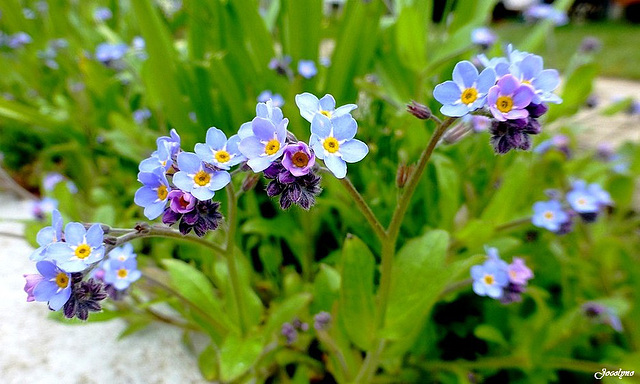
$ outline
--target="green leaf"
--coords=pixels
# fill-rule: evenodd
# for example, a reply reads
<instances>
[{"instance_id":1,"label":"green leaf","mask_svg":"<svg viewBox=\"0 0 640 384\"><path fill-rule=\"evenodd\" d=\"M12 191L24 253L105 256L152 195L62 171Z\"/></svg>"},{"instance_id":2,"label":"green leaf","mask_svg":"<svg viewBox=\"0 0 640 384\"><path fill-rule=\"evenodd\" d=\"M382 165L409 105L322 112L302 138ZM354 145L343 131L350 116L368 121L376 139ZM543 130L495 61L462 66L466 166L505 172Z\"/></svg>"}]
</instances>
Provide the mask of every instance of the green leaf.
<instances>
[{"instance_id":1,"label":"green leaf","mask_svg":"<svg viewBox=\"0 0 640 384\"><path fill-rule=\"evenodd\" d=\"M180 260L172 259L166 259L161 261L170 274L171 286L191 304L195 306L210 317L218 320L226 327L230 329L237 329L226 315L219 300L215 295L214 287L204 274L192 266Z\"/></svg>"},{"instance_id":2,"label":"green leaf","mask_svg":"<svg viewBox=\"0 0 640 384\"><path fill-rule=\"evenodd\" d=\"M561 116L571 115L577 112L584 104L592 91L593 85L593 81L599 72L599 66L595 63L590 63L581 66L571 73L564 86L561 96L563 100L562 104L555 104L550 107L547 117L547 121L552 121Z\"/></svg>"},{"instance_id":3,"label":"green leaf","mask_svg":"<svg viewBox=\"0 0 640 384\"><path fill-rule=\"evenodd\" d=\"M342 284L340 292L340 318L349 337L355 345L364 350L370 349L375 333L374 277L375 259L368 247L358 238L354 236L348 236L343 247L342 270Z\"/></svg>"},{"instance_id":4,"label":"green leaf","mask_svg":"<svg viewBox=\"0 0 640 384\"><path fill-rule=\"evenodd\" d=\"M213 344L209 344L200 354L198 357L198 366L203 377L208 381L212 381L218 377L218 356Z\"/></svg>"},{"instance_id":5,"label":"green leaf","mask_svg":"<svg viewBox=\"0 0 640 384\"><path fill-rule=\"evenodd\" d=\"M508 344L500 330L493 326L488 324L482 324L477 326L474 330L474 335L479 338L487 341L496 343L502 346L506 346Z\"/></svg>"},{"instance_id":6,"label":"green leaf","mask_svg":"<svg viewBox=\"0 0 640 384\"><path fill-rule=\"evenodd\" d=\"M426 64L426 47L427 43L426 38L429 25L428 12L429 1L420 1L412 6L407 6L402 8L396 22L395 28L396 38L396 48L400 59L410 67L418 71L422 69Z\"/></svg>"},{"instance_id":7,"label":"green leaf","mask_svg":"<svg viewBox=\"0 0 640 384\"><path fill-rule=\"evenodd\" d=\"M151 319L141 318L133 320L127 326L118 336L118 340L124 339L124 338L142 330L149 326L151 323Z\"/></svg>"},{"instance_id":8,"label":"green leaf","mask_svg":"<svg viewBox=\"0 0 640 384\"><path fill-rule=\"evenodd\" d=\"M254 363L260 355L262 348L261 337L257 337L250 339L243 339L235 335L229 335L220 349L220 378L222 382L230 382L236 379L253 367Z\"/></svg>"},{"instance_id":9,"label":"green leaf","mask_svg":"<svg viewBox=\"0 0 640 384\"><path fill-rule=\"evenodd\" d=\"M317 313L321 311L325 311L330 312L334 303L339 299L341 279L340 273L330 266L325 264L320 264L320 269L316 276L313 287L314 299L312 303L311 310L312 313Z\"/></svg>"}]
</instances>

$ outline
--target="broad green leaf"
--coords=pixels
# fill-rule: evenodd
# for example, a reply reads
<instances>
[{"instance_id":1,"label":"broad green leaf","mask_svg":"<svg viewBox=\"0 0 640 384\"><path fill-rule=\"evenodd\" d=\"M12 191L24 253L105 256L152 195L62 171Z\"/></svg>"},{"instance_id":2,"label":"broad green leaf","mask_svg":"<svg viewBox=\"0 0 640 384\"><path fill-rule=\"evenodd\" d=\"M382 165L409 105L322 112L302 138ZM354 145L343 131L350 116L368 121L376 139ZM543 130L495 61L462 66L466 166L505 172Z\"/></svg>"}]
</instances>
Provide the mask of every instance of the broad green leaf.
<instances>
[{"instance_id":1,"label":"broad green leaf","mask_svg":"<svg viewBox=\"0 0 640 384\"><path fill-rule=\"evenodd\" d=\"M583 106L592 91L593 85L593 81L599 72L599 66L595 63L590 63L581 66L571 73L564 86L561 95L563 100L562 104L556 104L551 106L548 112L547 121L552 121L561 116L574 114Z\"/></svg>"},{"instance_id":2,"label":"broad green leaf","mask_svg":"<svg viewBox=\"0 0 640 384\"><path fill-rule=\"evenodd\" d=\"M373 255L365 243L355 236L348 236L343 246L342 265L342 283L340 293L340 318L349 337L355 345L364 350L368 350L371 346L375 332L375 311L373 287L375 260Z\"/></svg>"},{"instance_id":3,"label":"broad green leaf","mask_svg":"<svg viewBox=\"0 0 640 384\"><path fill-rule=\"evenodd\" d=\"M320 264L320 269L316 276L313 287L314 298L311 307L312 313L317 313L321 311L325 311L330 312L334 303L338 300L341 281L340 273L330 266L325 264Z\"/></svg>"},{"instance_id":4,"label":"broad green leaf","mask_svg":"<svg viewBox=\"0 0 640 384\"><path fill-rule=\"evenodd\" d=\"M515 218L518 208L524 201L528 201L525 197L530 194L529 184L534 175L532 170L523 158L518 158L512 164L504 173L502 179L502 183L489 202L482 214L482 220L495 225L503 224Z\"/></svg>"},{"instance_id":5,"label":"broad green leaf","mask_svg":"<svg viewBox=\"0 0 640 384\"><path fill-rule=\"evenodd\" d=\"M459 173L456 168L454 163L447 157L435 153L432 159L436 173L437 183L438 205L440 213L441 227L447 228L451 228L454 217L460 206L460 180Z\"/></svg>"},{"instance_id":6,"label":"broad green leaf","mask_svg":"<svg viewBox=\"0 0 640 384\"><path fill-rule=\"evenodd\" d=\"M203 377L207 380L212 381L216 379L219 375L218 368L218 356L213 344L209 344L200 354L198 357L198 366Z\"/></svg>"},{"instance_id":7,"label":"broad green leaf","mask_svg":"<svg viewBox=\"0 0 640 384\"><path fill-rule=\"evenodd\" d=\"M402 8L396 22L395 28L396 40L395 46L402 61L415 70L420 71L426 64L426 49L427 42L426 38L429 25L429 12L427 11L432 5L430 1L418 1L412 6L407 6Z\"/></svg>"},{"instance_id":8,"label":"broad green leaf","mask_svg":"<svg viewBox=\"0 0 640 384\"><path fill-rule=\"evenodd\" d=\"M319 48L322 17L323 0L308 0L304 1L294 0L281 0L283 31L283 44L284 52L293 58L295 67L300 59L317 61Z\"/></svg>"},{"instance_id":9,"label":"broad green leaf","mask_svg":"<svg viewBox=\"0 0 640 384\"><path fill-rule=\"evenodd\" d=\"M222 382L230 382L238 378L247 371L252 368L260 354L262 349L261 337L256 337L247 339L243 339L238 336L232 334L227 337L220 350L220 378Z\"/></svg>"}]
</instances>

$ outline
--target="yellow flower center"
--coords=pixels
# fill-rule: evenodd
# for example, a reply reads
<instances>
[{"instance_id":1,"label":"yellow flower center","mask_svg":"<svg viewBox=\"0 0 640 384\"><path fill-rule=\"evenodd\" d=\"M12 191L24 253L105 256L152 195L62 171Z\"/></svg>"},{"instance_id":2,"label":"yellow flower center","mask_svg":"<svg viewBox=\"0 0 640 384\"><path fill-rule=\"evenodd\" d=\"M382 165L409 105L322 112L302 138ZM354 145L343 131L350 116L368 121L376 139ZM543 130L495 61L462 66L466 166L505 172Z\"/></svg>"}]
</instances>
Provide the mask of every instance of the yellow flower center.
<instances>
[{"instance_id":1,"label":"yellow flower center","mask_svg":"<svg viewBox=\"0 0 640 384\"><path fill-rule=\"evenodd\" d=\"M331 153L336 153L339 149L339 142L333 137L329 137L324 140L324 141L323 145L324 149Z\"/></svg>"},{"instance_id":2,"label":"yellow flower center","mask_svg":"<svg viewBox=\"0 0 640 384\"><path fill-rule=\"evenodd\" d=\"M168 188L164 185L160 185L157 189L157 196L159 200L165 200L168 194L167 189Z\"/></svg>"},{"instance_id":3,"label":"yellow flower center","mask_svg":"<svg viewBox=\"0 0 640 384\"><path fill-rule=\"evenodd\" d=\"M292 157L292 163L297 167L301 168L307 166L307 165L309 161L309 156L305 153L302 151L300 151L295 153Z\"/></svg>"},{"instance_id":4,"label":"yellow flower center","mask_svg":"<svg viewBox=\"0 0 640 384\"><path fill-rule=\"evenodd\" d=\"M204 171L205 170L199 170L194 176L194 181L197 185L201 186L205 186L209 183L211 178L210 174Z\"/></svg>"},{"instance_id":5,"label":"yellow flower center","mask_svg":"<svg viewBox=\"0 0 640 384\"><path fill-rule=\"evenodd\" d=\"M512 279L518 278L517 277L517 273L515 271L511 270L510 272L509 270L509 275L511 278Z\"/></svg>"},{"instance_id":6,"label":"yellow flower center","mask_svg":"<svg viewBox=\"0 0 640 384\"><path fill-rule=\"evenodd\" d=\"M476 101L478 93L476 89L474 88L467 88L462 92L461 97L461 101L466 104L470 104Z\"/></svg>"},{"instance_id":7,"label":"yellow flower center","mask_svg":"<svg viewBox=\"0 0 640 384\"><path fill-rule=\"evenodd\" d=\"M89 245L85 244L80 244L75 250L75 256L81 259L84 259L90 256L91 252L91 248Z\"/></svg>"},{"instance_id":8,"label":"yellow flower center","mask_svg":"<svg viewBox=\"0 0 640 384\"><path fill-rule=\"evenodd\" d=\"M320 113L325 116L329 118L331 118L331 113L330 111L322 110L321 109Z\"/></svg>"},{"instance_id":9,"label":"yellow flower center","mask_svg":"<svg viewBox=\"0 0 640 384\"><path fill-rule=\"evenodd\" d=\"M495 280L493 275L486 274L483 278L484 281L486 285L493 285Z\"/></svg>"},{"instance_id":10,"label":"yellow flower center","mask_svg":"<svg viewBox=\"0 0 640 384\"><path fill-rule=\"evenodd\" d=\"M215 158L219 163L225 163L229 161L230 159L230 155L227 151L221 150L217 152L216 151Z\"/></svg>"},{"instance_id":11,"label":"yellow flower center","mask_svg":"<svg viewBox=\"0 0 640 384\"><path fill-rule=\"evenodd\" d=\"M118 278L124 279L125 278L128 276L128 270L124 268L120 268L122 269L118 269L117 274Z\"/></svg>"},{"instance_id":12,"label":"yellow flower center","mask_svg":"<svg viewBox=\"0 0 640 384\"><path fill-rule=\"evenodd\" d=\"M577 204L581 206L586 204L586 200L584 198L580 198L577 200Z\"/></svg>"},{"instance_id":13,"label":"yellow flower center","mask_svg":"<svg viewBox=\"0 0 640 384\"><path fill-rule=\"evenodd\" d=\"M522 83L523 84L531 85L531 81L529 80L523 80Z\"/></svg>"},{"instance_id":14,"label":"yellow flower center","mask_svg":"<svg viewBox=\"0 0 640 384\"><path fill-rule=\"evenodd\" d=\"M506 113L512 110L513 105L513 101L511 97L507 96L502 96L498 98L496 102L496 106L498 110L504 113Z\"/></svg>"},{"instance_id":15,"label":"yellow flower center","mask_svg":"<svg viewBox=\"0 0 640 384\"><path fill-rule=\"evenodd\" d=\"M56 275L56 276L55 280L56 284L59 288L63 289L67 287L69 283L69 278L66 273L60 272Z\"/></svg>"},{"instance_id":16,"label":"yellow flower center","mask_svg":"<svg viewBox=\"0 0 640 384\"><path fill-rule=\"evenodd\" d=\"M544 217L549 220L553 219L554 215L553 212L549 211L547 211L544 213Z\"/></svg>"},{"instance_id":17,"label":"yellow flower center","mask_svg":"<svg viewBox=\"0 0 640 384\"><path fill-rule=\"evenodd\" d=\"M278 140L276 139L271 139L265 146L265 153L268 155L272 155L276 153L280 148L280 144Z\"/></svg>"}]
</instances>

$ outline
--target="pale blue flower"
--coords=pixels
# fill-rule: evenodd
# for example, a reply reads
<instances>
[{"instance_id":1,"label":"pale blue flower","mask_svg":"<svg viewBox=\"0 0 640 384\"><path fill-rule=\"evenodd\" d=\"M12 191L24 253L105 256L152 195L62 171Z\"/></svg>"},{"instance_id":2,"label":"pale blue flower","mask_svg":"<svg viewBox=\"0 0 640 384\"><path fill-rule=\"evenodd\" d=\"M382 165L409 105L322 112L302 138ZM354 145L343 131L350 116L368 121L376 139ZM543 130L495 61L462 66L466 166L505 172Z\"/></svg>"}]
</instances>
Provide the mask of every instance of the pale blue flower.
<instances>
[{"instance_id":1,"label":"pale blue flower","mask_svg":"<svg viewBox=\"0 0 640 384\"><path fill-rule=\"evenodd\" d=\"M39 246L30 256L30 259L34 261L40 261L45 259L46 255L46 248L51 244L62 241L62 234L63 220L60 213L56 208L52 212L52 225L40 229L36 236L36 240Z\"/></svg>"},{"instance_id":2,"label":"pale blue flower","mask_svg":"<svg viewBox=\"0 0 640 384\"><path fill-rule=\"evenodd\" d=\"M526 84L530 86L534 89L534 96L531 102L538 104L545 102L554 103L558 104L562 102L561 98L553 93L560 83L560 79L558 71L554 69L543 69L543 58L537 55L529 54L520 61L510 66L510 73L514 75L522 84Z\"/></svg>"},{"instance_id":3,"label":"pale blue flower","mask_svg":"<svg viewBox=\"0 0 640 384\"><path fill-rule=\"evenodd\" d=\"M61 269L54 263L50 261L39 261L36 265L38 272L42 275L42 279L32 290L35 301L44 301L48 302L50 308L55 311L60 310L69 299L71 295L72 281L70 274L68 272Z\"/></svg>"},{"instance_id":4,"label":"pale blue flower","mask_svg":"<svg viewBox=\"0 0 640 384\"><path fill-rule=\"evenodd\" d=\"M65 242L58 242L49 245L46 251L46 257L56 262L57 265L66 272L80 272L95 263L100 261L104 256L104 251L103 238L104 232L99 224L93 224L87 231L82 224L75 222L66 224L64 233L65 237Z\"/></svg>"},{"instance_id":5,"label":"pale blue flower","mask_svg":"<svg viewBox=\"0 0 640 384\"><path fill-rule=\"evenodd\" d=\"M168 198L168 194L171 190L163 168L159 167L150 172L140 172L137 179L144 185L136 191L134 198L135 204L144 208L144 214L149 220L153 220L163 213Z\"/></svg>"},{"instance_id":6,"label":"pale blue flower","mask_svg":"<svg viewBox=\"0 0 640 384\"><path fill-rule=\"evenodd\" d=\"M211 199L215 195L215 191L219 190L225 187L231 180L230 174L225 171L220 171L214 170L205 165L195 153L182 152L177 155L178 168L181 170L173 175L173 181L175 186L186 192L190 193L199 200L203 201Z\"/></svg>"},{"instance_id":7,"label":"pale blue flower","mask_svg":"<svg viewBox=\"0 0 640 384\"><path fill-rule=\"evenodd\" d=\"M488 92L496 82L496 76L495 71L491 68L486 68L479 74L475 66L470 61L460 61L454 68L452 77L454 81L447 81L436 86L433 93L434 98L443 105L440 110L445 116L459 117L463 116L484 106Z\"/></svg>"},{"instance_id":8,"label":"pale blue flower","mask_svg":"<svg viewBox=\"0 0 640 384\"><path fill-rule=\"evenodd\" d=\"M105 272L104 277L105 283L111 284L115 289L121 291L127 289L131 284L140 278L142 274L137 268L137 260L134 258L129 258L125 260L122 260L110 258L105 262L103 267Z\"/></svg>"},{"instance_id":9,"label":"pale blue flower","mask_svg":"<svg viewBox=\"0 0 640 384\"><path fill-rule=\"evenodd\" d=\"M471 275L474 281L472 286L475 293L481 296L488 296L495 299L501 298L503 294L503 288L507 286L509 281L507 272L496 263L491 261L487 261L482 265L476 265L471 268Z\"/></svg>"},{"instance_id":10,"label":"pale blue flower","mask_svg":"<svg viewBox=\"0 0 640 384\"><path fill-rule=\"evenodd\" d=\"M198 143L195 146L195 152L202 161L211 164L220 169L227 170L231 167L240 163L246 160L238 148L240 141L240 137L236 135L231 136L228 140L225 134L219 129L212 127L206 132L206 144Z\"/></svg>"},{"instance_id":11,"label":"pale blue flower","mask_svg":"<svg viewBox=\"0 0 640 384\"><path fill-rule=\"evenodd\" d=\"M535 226L545 228L553 232L558 232L561 228L562 224L566 223L570 218L568 214L562 209L562 205L557 200L552 200L545 202L536 202L533 206L534 214L532 218L532 222Z\"/></svg>"},{"instance_id":12,"label":"pale blue flower","mask_svg":"<svg viewBox=\"0 0 640 384\"><path fill-rule=\"evenodd\" d=\"M316 76L317 72L318 72L314 61L310 60L299 60L297 69L299 74L303 77L307 79L310 79Z\"/></svg>"},{"instance_id":13,"label":"pale blue flower","mask_svg":"<svg viewBox=\"0 0 640 384\"><path fill-rule=\"evenodd\" d=\"M295 101L300 111L302 117L311 123L313 122L315 116L320 114L331 119L346 115L350 115L351 111L357 108L357 105L353 104L349 104L336 108L336 102L332 95L328 94L319 99L314 95L306 92L295 96Z\"/></svg>"},{"instance_id":14,"label":"pale blue flower","mask_svg":"<svg viewBox=\"0 0 640 384\"><path fill-rule=\"evenodd\" d=\"M261 117L255 117L251 123L251 133L249 136L246 127L240 136L241 140L238 147L241 153L248 159L247 164L251 167L254 172L260 172L264 170L274 161L282 155L286 146L288 119L284 118L276 125L272 120ZM280 116L275 116L276 120Z\"/></svg>"},{"instance_id":15,"label":"pale blue flower","mask_svg":"<svg viewBox=\"0 0 640 384\"><path fill-rule=\"evenodd\" d=\"M123 246L117 247L111 250L108 255L108 259L123 261L130 259L134 259L138 256L134 251L132 243L125 243Z\"/></svg>"},{"instance_id":16,"label":"pale blue flower","mask_svg":"<svg viewBox=\"0 0 640 384\"><path fill-rule=\"evenodd\" d=\"M367 155L369 150L367 145L361 141L353 138L357 131L357 124L350 114L343 114L330 119L323 114L317 113L314 118L311 125L311 130L310 145L314 152L317 158L323 160L328 169L334 174L334 176L340 179L346 176L347 168L346 163L354 163L360 161Z\"/></svg>"}]
</instances>

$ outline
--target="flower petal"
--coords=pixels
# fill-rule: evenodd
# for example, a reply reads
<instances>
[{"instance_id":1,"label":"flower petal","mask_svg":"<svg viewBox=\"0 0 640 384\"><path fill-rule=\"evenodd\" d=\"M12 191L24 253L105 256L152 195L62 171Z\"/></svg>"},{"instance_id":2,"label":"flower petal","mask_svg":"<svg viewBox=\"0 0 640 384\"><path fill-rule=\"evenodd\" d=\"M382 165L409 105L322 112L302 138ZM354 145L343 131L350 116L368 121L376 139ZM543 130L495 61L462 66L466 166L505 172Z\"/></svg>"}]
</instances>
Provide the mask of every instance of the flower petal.
<instances>
[{"instance_id":1,"label":"flower petal","mask_svg":"<svg viewBox=\"0 0 640 384\"><path fill-rule=\"evenodd\" d=\"M182 171L190 174L194 174L198 172L201 168L202 163L199 157L194 153L186 152L182 152L177 155L178 168Z\"/></svg>"},{"instance_id":2,"label":"flower petal","mask_svg":"<svg viewBox=\"0 0 640 384\"><path fill-rule=\"evenodd\" d=\"M477 89L479 93L483 94L487 93L490 88L495 85L496 79L496 75L495 71L491 68L487 68L482 71L478 77L477 82Z\"/></svg>"},{"instance_id":3,"label":"flower petal","mask_svg":"<svg viewBox=\"0 0 640 384\"><path fill-rule=\"evenodd\" d=\"M251 136L241 140L238 147L240 151L243 155L249 159L255 158L265 153L265 146L260 140L260 139L255 136Z\"/></svg>"},{"instance_id":4,"label":"flower petal","mask_svg":"<svg viewBox=\"0 0 640 384\"><path fill-rule=\"evenodd\" d=\"M72 245L78 245L84 241L84 237L86 233L85 227L81 224L76 222L69 222L65 227L65 241Z\"/></svg>"},{"instance_id":5,"label":"flower petal","mask_svg":"<svg viewBox=\"0 0 640 384\"><path fill-rule=\"evenodd\" d=\"M521 83L512 75L509 74L502 77L497 81L497 85L499 88L501 95L510 95L517 90Z\"/></svg>"},{"instance_id":6,"label":"flower petal","mask_svg":"<svg viewBox=\"0 0 640 384\"><path fill-rule=\"evenodd\" d=\"M315 134L311 134L309 142L309 146L313 149L314 152L316 157L320 159L324 159L324 149L322 145L322 140L316 135Z\"/></svg>"},{"instance_id":7,"label":"flower petal","mask_svg":"<svg viewBox=\"0 0 640 384\"><path fill-rule=\"evenodd\" d=\"M461 91L457 84L452 81L445 81L445 82L436 86L433 93L434 98L439 102L444 105L448 104L452 104L460 100L461 96Z\"/></svg>"},{"instance_id":8,"label":"flower petal","mask_svg":"<svg viewBox=\"0 0 640 384\"><path fill-rule=\"evenodd\" d=\"M194 183L193 178L189 176L186 172L180 171L173 175L173 182L175 186L184 191L189 192L194 188Z\"/></svg>"},{"instance_id":9,"label":"flower petal","mask_svg":"<svg viewBox=\"0 0 640 384\"><path fill-rule=\"evenodd\" d=\"M335 109L336 102L333 96L329 94L324 95L319 101L319 105L322 110L327 111L334 111Z\"/></svg>"},{"instance_id":10,"label":"flower petal","mask_svg":"<svg viewBox=\"0 0 640 384\"><path fill-rule=\"evenodd\" d=\"M268 168L272 161L273 160L268 157L257 157L250 159L247 161L247 165L249 165L255 173L261 172Z\"/></svg>"},{"instance_id":11,"label":"flower petal","mask_svg":"<svg viewBox=\"0 0 640 384\"><path fill-rule=\"evenodd\" d=\"M346 162L337 156L333 155L329 155L331 156L326 156L324 160L325 164L329 170L333 173L336 178L341 179L346 176L347 170Z\"/></svg>"},{"instance_id":12,"label":"flower petal","mask_svg":"<svg viewBox=\"0 0 640 384\"><path fill-rule=\"evenodd\" d=\"M55 294L57 290L57 286L55 283L48 281L44 280L37 284L33 291L33 294L36 301L49 301Z\"/></svg>"},{"instance_id":13,"label":"flower petal","mask_svg":"<svg viewBox=\"0 0 640 384\"><path fill-rule=\"evenodd\" d=\"M319 137L323 139L329 136L331 132L332 126L331 120L327 117L323 115L318 113L314 117L311 123L311 132Z\"/></svg>"},{"instance_id":14,"label":"flower petal","mask_svg":"<svg viewBox=\"0 0 640 384\"><path fill-rule=\"evenodd\" d=\"M259 117L257 117L252 120L252 129L255 136L262 140L267 141L273 139L275 135L276 131L276 126L269 120Z\"/></svg>"},{"instance_id":15,"label":"flower petal","mask_svg":"<svg viewBox=\"0 0 640 384\"><path fill-rule=\"evenodd\" d=\"M540 72L537 76L532 82L532 84L536 90L541 90L547 92L552 92L558 87L560 80L558 71L554 69L548 69Z\"/></svg>"},{"instance_id":16,"label":"flower petal","mask_svg":"<svg viewBox=\"0 0 640 384\"><path fill-rule=\"evenodd\" d=\"M251 124L251 122L247 122L242 124L238 131L238 136L239 136L241 140L247 137L253 136L253 132Z\"/></svg>"},{"instance_id":17,"label":"flower petal","mask_svg":"<svg viewBox=\"0 0 640 384\"><path fill-rule=\"evenodd\" d=\"M464 89L472 87L476 81L478 76L478 70L471 62L467 61L458 62L454 68L452 77L454 82L460 87Z\"/></svg>"},{"instance_id":18,"label":"flower petal","mask_svg":"<svg viewBox=\"0 0 640 384\"><path fill-rule=\"evenodd\" d=\"M318 98L314 95L310 93L306 93L296 95L295 100L296 104L300 111L301 116L307 121L312 122L314 117L320 109L320 104Z\"/></svg>"},{"instance_id":19,"label":"flower petal","mask_svg":"<svg viewBox=\"0 0 640 384\"><path fill-rule=\"evenodd\" d=\"M37 243L41 246L44 246L49 244L53 242L56 237L56 232L52 226L47 226L38 231L36 238ZM58 241L61 239L57 239Z\"/></svg>"},{"instance_id":20,"label":"flower petal","mask_svg":"<svg viewBox=\"0 0 640 384\"><path fill-rule=\"evenodd\" d=\"M71 294L71 289L65 289L54 295L50 298L49 302L49 306L52 310L56 311L63 307L64 304L68 301Z\"/></svg>"},{"instance_id":21,"label":"flower petal","mask_svg":"<svg viewBox=\"0 0 640 384\"><path fill-rule=\"evenodd\" d=\"M526 107L530 104L532 99L534 95L534 91L531 87L527 85L523 85L518 88L513 95L513 108L521 109Z\"/></svg>"},{"instance_id":22,"label":"flower petal","mask_svg":"<svg viewBox=\"0 0 640 384\"><path fill-rule=\"evenodd\" d=\"M210 127L206 134L206 145L216 150L222 149L225 145L227 141L226 135L221 130L214 127Z\"/></svg>"},{"instance_id":23,"label":"flower petal","mask_svg":"<svg viewBox=\"0 0 640 384\"><path fill-rule=\"evenodd\" d=\"M230 174L228 172L224 171L217 171L212 175L209 188L215 191L219 190L225 187L231 180Z\"/></svg>"},{"instance_id":24,"label":"flower petal","mask_svg":"<svg viewBox=\"0 0 640 384\"><path fill-rule=\"evenodd\" d=\"M99 224L94 224L86 231L86 236L87 244L94 248L99 247L103 242L104 232Z\"/></svg>"},{"instance_id":25,"label":"flower petal","mask_svg":"<svg viewBox=\"0 0 640 384\"><path fill-rule=\"evenodd\" d=\"M352 139L355 135L357 131L357 122L349 114L340 116L331 119L331 123L333 126L333 136L339 141Z\"/></svg>"},{"instance_id":26,"label":"flower petal","mask_svg":"<svg viewBox=\"0 0 640 384\"><path fill-rule=\"evenodd\" d=\"M160 216L163 212L165 208L166 202L162 201L158 201L160 202L150 204L144 207L144 214L149 220L153 220Z\"/></svg>"},{"instance_id":27,"label":"flower petal","mask_svg":"<svg viewBox=\"0 0 640 384\"><path fill-rule=\"evenodd\" d=\"M347 162L352 163L360 161L368 154L369 150L367 145L363 142L357 139L353 139L341 144L339 149L342 159Z\"/></svg>"},{"instance_id":28,"label":"flower petal","mask_svg":"<svg viewBox=\"0 0 640 384\"><path fill-rule=\"evenodd\" d=\"M211 190L205 187L203 187L197 186L192 189L191 194L199 200L203 201L211 199L215 194L214 191Z\"/></svg>"},{"instance_id":29,"label":"flower petal","mask_svg":"<svg viewBox=\"0 0 640 384\"><path fill-rule=\"evenodd\" d=\"M469 113L469 107L466 105L461 103L455 105L449 104L443 105L440 109L441 113L446 116L455 117L460 117L465 115Z\"/></svg>"},{"instance_id":30,"label":"flower petal","mask_svg":"<svg viewBox=\"0 0 640 384\"><path fill-rule=\"evenodd\" d=\"M344 115L349 114L350 112L359 107L355 104L346 104L334 110L335 111L331 114L333 118Z\"/></svg>"},{"instance_id":31,"label":"flower petal","mask_svg":"<svg viewBox=\"0 0 640 384\"><path fill-rule=\"evenodd\" d=\"M36 263L36 267L38 271L45 279L49 279L55 277L57 274L57 269L54 263L50 261L40 261Z\"/></svg>"},{"instance_id":32,"label":"flower petal","mask_svg":"<svg viewBox=\"0 0 640 384\"><path fill-rule=\"evenodd\" d=\"M536 77L542 71L543 67L543 61L542 57L533 54L529 54L517 65L520 75L523 80L530 80Z\"/></svg>"},{"instance_id":33,"label":"flower petal","mask_svg":"<svg viewBox=\"0 0 640 384\"><path fill-rule=\"evenodd\" d=\"M214 163L215 160L211 147L205 144L201 143L197 143L194 148L196 154L200 159L201 161L209 163Z\"/></svg>"}]
</instances>

